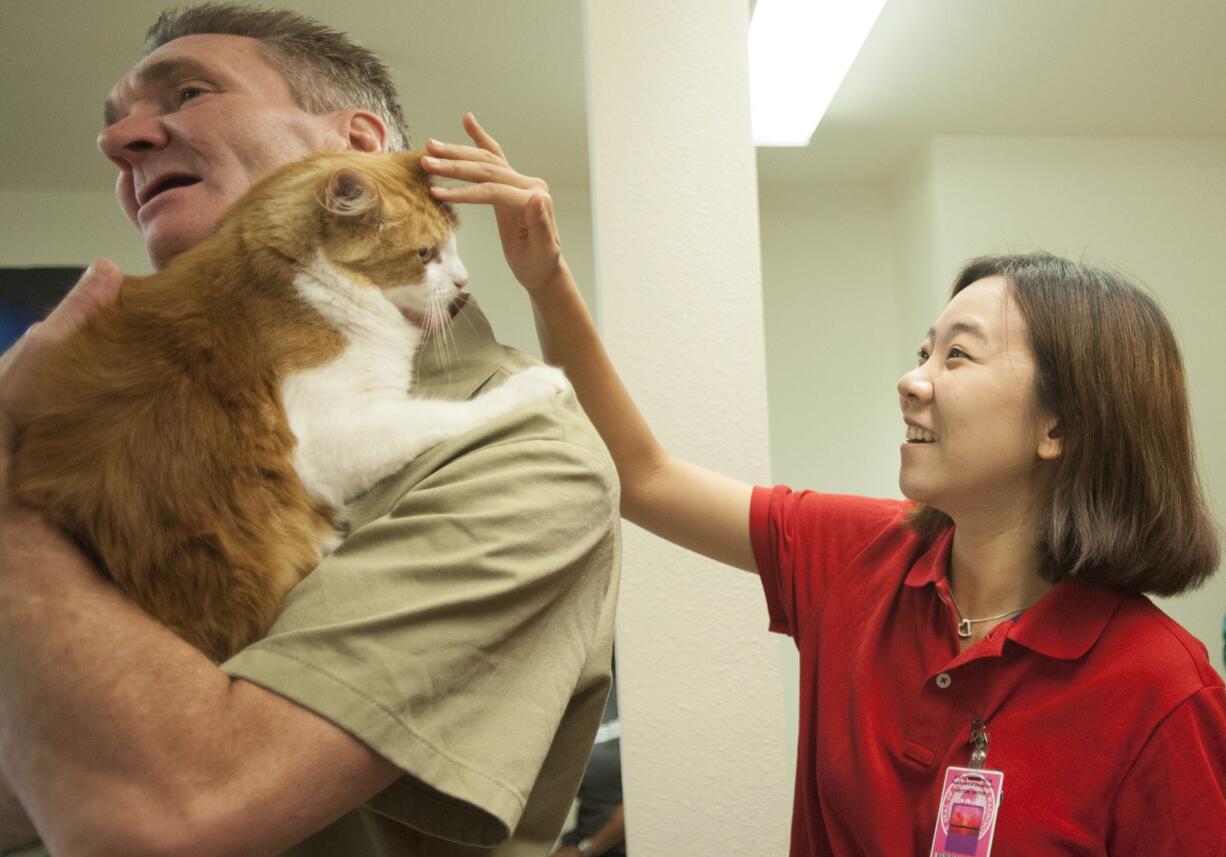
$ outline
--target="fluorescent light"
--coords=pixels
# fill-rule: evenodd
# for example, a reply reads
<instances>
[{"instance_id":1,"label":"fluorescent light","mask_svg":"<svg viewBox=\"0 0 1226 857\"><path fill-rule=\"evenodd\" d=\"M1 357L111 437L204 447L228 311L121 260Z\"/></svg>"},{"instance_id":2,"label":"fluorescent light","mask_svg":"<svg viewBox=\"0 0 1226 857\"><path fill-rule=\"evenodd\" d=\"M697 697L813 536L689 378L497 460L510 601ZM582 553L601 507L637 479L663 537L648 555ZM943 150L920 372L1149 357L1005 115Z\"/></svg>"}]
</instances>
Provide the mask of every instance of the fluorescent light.
<instances>
[{"instance_id":1,"label":"fluorescent light","mask_svg":"<svg viewBox=\"0 0 1226 857\"><path fill-rule=\"evenodd\" d=\"M757 0L749 30L749 52L751 111L754 141L757 146L806 146L885 4L885 0Z\"/></svg>"}]
</instances>

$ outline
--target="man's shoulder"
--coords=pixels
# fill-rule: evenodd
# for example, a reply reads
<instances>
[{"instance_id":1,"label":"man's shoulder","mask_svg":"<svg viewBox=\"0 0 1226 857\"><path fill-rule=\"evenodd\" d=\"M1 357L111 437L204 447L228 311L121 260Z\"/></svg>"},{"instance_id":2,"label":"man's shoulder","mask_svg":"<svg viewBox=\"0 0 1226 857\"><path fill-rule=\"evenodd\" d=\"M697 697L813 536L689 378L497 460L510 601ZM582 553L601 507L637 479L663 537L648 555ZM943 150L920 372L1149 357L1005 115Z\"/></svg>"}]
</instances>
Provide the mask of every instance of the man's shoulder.
<instances>
[{"instance_id":1,"label":"man's shoulder","mask_svg":"<svg viewBox=\"0 0 1226 857\"><path fill-rule=\"evenodd\" d=\"M618 482L614 463L570 388L552 395L542 397L437 444L374 487L349 507L351 522L357 525L389 513L411 492L434 488L436 496L470 494L460 486L486 486L486 490L517 496L529 491L555 497L560 507L591 500L618 506ZM475 397L499 387L520 371L543 365L539 359L509 346L485 343L480 373L470 374L462 389L452 388L439 396L449 398Z\"/></svg>"}]
</instances>

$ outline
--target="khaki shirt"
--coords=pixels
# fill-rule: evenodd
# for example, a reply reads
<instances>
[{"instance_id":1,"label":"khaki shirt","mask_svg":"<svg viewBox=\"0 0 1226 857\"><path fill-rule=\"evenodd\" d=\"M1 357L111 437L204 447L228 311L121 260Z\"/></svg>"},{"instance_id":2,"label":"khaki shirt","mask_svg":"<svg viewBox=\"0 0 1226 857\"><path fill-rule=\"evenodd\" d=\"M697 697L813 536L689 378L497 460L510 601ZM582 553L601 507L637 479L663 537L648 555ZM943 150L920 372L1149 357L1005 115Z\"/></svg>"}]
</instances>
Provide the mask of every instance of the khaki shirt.
<instances>
[{"instance_id":1,"label":"khaki shirt","mask_svg":"<svg viewBox=\"0 0 1226 857\"><path fill-rule=\"evenodd\" d=\"M618 485L611 458L570 392L511 413L428 451L351 504L349 538L290 593L269 635L221 665L226 672L274 691L340 726L405 771L403 777L376 797L288 852L286 857L462 857L540 857L550 851L566 817L593 744L609 687L619 556ZM468 399L537 361L496 342L486 320L471 298L451 322L449 334L425 343L419 356L418 392L448 399Z\"/></svg>"}]
</instances>

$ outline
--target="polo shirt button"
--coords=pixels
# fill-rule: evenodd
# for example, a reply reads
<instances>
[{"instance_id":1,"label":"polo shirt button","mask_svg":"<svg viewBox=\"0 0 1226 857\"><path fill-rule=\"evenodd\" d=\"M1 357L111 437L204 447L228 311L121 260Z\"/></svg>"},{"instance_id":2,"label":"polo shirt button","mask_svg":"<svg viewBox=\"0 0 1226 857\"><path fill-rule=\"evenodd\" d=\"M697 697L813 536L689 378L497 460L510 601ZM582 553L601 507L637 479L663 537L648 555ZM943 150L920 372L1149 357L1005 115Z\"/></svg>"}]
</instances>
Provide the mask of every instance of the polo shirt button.
<instances>
[{"instance_id":1,"label":"polo shirt button","mask_svg":"<svg viewBox=\"0 0 1226 857\"><path fill-rule=\"evenodd\" d=\"M944 689L949 688L952 682L951 677L948 673L941 673L936 678L936 683L939 688Z\"/></svg>"}]
</instances>

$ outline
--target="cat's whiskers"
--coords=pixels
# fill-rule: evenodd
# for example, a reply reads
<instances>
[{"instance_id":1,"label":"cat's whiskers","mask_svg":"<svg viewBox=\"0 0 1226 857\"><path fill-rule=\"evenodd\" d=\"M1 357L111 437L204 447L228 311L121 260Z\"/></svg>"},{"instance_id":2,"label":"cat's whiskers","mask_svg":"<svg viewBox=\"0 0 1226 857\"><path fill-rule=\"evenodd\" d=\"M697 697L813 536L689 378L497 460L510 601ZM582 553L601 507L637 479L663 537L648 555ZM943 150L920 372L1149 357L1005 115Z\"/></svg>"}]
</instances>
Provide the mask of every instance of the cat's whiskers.
<instances>
[{"instance_id":1,"label":"cat's whiskers","mask_svg":"<svg viewBox=\"0 0 1226 857\"><path fill-rule=\"evenodd\" d=\"M430 338L430 347L434 349L439 365L447 371L449 380L453 355L459 357L451 325L452 321L449 308L450 302L438 293L431 293L427 310L428 327L432 332Z\"/></svg>"}]
</instances>

